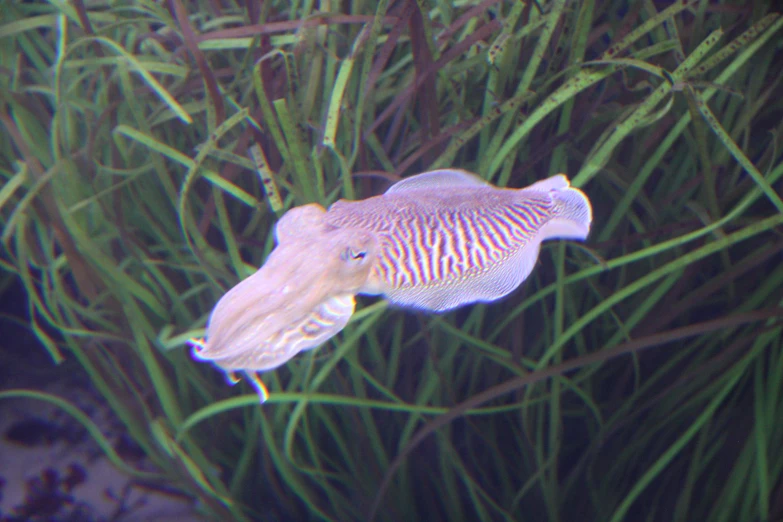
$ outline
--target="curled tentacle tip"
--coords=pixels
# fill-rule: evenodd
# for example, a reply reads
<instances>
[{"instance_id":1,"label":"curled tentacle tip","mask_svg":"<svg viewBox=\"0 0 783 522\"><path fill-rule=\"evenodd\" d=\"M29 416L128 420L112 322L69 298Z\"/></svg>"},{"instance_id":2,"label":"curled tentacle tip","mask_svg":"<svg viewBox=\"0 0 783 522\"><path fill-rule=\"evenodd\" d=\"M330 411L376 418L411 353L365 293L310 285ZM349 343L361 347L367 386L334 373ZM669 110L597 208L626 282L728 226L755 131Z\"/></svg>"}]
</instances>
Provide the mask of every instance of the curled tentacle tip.
<instances>
[{"instance_id":1,"label":"curled tentacle tip","mask_svg":"<svg viewBox=\"0 0 783 522\"><path fill-rule=\"evenodd\" d=\"M250 382L256 390L259 396L260 404L264 404L267 400L269 396L268 390L257 374L254 372L246 372Z\"/></svg>"},{"instance_id":2,"label":"curled tentacle tip","mask_svg":"<svg viewBox=\"0 0 783 522\"><path fill-rule=\"evenodd\" d=\"M188 339L187 343L191 348L191 353L194 358L201 360L205 359L202 353L206 346L206 342L204 338L193 337Z\"/></svg>"},{"instance_id":3,"label":"curled tentacle tip","mask_svg":"<svg viewBox=\"0 0 783 522\"><path fill-rule=\"evenodd\" d=\"M232 386L236 385L240 380L240 377L234 372L228 371L226 372L225 373L225 378L228 384Z\"/></svg>"},{"instance_id":4,"label":"curled tentacle tip","mask_svg":"<svg viewBox=\"0 0 783 522\"><path fill-rule=\"evenodd\" d=\"M187 343L191 345L195 348L204 348L206 344L206 342L204 338L196 337L192 337L188 339Z\"/></svg>"}]
</instances>

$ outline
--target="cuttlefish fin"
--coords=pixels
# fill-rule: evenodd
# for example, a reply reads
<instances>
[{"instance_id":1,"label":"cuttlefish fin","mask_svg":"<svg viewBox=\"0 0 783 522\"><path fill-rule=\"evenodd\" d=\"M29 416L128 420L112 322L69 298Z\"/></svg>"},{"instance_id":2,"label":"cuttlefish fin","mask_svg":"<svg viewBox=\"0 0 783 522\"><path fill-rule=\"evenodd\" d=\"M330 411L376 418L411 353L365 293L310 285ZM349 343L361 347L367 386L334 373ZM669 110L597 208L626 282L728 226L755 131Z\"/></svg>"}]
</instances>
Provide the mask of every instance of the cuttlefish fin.
<instances>
[{"instance_id":1,"label":"cuttlefish fin","mask_svg":"<svg viewBox=\"0 0 783 522\"><path fill-rule=\"evenodd\" d=\"M589 234L592 221L592 208L588 198L581 190L571 186L568 180L564 175L560 174L538 182L520 191L518 197L524 198L525 193L530 190L540 191L548 191L553 202L550 219L542 226L539 232L542 241L555 238L562 239L572 239L585 240Z\"/></svg>"},{"instance_id":2,"label":"cuttlefish fin","mask_svg":"<svg viewBox=\"0 0 783 522\"><path fill-rule=\"evenodd\" d=\"M390 187L384 194L399 193L414 190L465 186L480 187L491 186L488 182L476 175L467 171L458 169L442 169L422 173L401 180Z\"/></svg>"},{"instance_id":3,"label":"cuttlefish fin","mask_svg":"<svg viewBox=\"0 0 783 522\"><path fill-rule=\"evenodd\" d=\"M570 183L567 177L563 174L557 174L542 180L540 180L520 190L524 191L549 192L562 190L570 187Z\"/></svg>"}]
</instances>

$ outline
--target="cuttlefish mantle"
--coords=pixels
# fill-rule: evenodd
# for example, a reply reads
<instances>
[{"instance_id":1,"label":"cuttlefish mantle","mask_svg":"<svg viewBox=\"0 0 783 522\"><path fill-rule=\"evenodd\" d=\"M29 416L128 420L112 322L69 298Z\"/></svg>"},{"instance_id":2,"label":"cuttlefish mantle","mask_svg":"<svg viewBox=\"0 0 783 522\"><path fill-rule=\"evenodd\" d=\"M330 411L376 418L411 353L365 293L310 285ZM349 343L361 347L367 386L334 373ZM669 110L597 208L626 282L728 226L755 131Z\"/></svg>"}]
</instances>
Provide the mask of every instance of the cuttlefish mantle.
<instances>
[{"instance_id":1,"label":"cuttlefish mantle","mask_svg":"<svg viewBox=\"0 0 783 522\"><path fill-rule=\"evenodd\" d=\"M359 201L339 200L327 210L314 204L294 208L285 213L276 226L276 246L259 271L237 284L219 300L209 319L205 340L193 340L195 357L212 362L227 372L246 372L264 402L268 392L255 373L277 368L303 350L315 348L342 330L354 312L356 294L384 295L392 304L440 313L469 303L495 301L515 290L529 275L537 260L541 241L558 238L586 240L593 220L589 199L561 173L522 189L501 189L466 171L449 169L422 173L394 184L384 194Z\"/></svg>"}]
</instances>

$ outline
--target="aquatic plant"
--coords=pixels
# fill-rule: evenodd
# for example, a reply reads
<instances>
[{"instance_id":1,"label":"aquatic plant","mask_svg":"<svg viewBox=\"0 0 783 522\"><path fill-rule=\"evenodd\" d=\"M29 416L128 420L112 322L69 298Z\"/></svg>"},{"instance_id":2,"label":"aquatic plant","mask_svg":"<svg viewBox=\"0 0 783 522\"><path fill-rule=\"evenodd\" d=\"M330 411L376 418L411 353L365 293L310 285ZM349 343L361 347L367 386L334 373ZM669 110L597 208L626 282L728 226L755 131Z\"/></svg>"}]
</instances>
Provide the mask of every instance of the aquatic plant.
<instances>
[{"instance_id":1,"label":"aquatic plant","mask_svg":"<svg viewBox=\"0 0 783 522\"><path fill-rule=\"evenodd\" d=\"M31 330L55 363L75 358L157 470L127 470L149 481L165 481L194 496L215 520L776 520L783 516L781 297L783 293L782 106L780 45L783 19L764 3L742 6L726 2L406 2L89 2L3 3L0 21L0 216L4 281L20 280L25 289ZM544 243L536 269L520 291L503 300L442 315L412 314L362 296L349 325L329 343L268 374L269 400L262 408L248 384L226 387L219 372L192 360L185 340L203 334L208 313L224 292L259 267L273 245L271 228L287 207L377 195L400 177L444 167L465 168L500 186L521 187L562 171L589 196L595 210L592 232L586 243ZM79 420L118 466L129 468L87 416L71 404L42 390L0 390L0 398L27 396L56 403Z\"/></svg>"}]
</instances>

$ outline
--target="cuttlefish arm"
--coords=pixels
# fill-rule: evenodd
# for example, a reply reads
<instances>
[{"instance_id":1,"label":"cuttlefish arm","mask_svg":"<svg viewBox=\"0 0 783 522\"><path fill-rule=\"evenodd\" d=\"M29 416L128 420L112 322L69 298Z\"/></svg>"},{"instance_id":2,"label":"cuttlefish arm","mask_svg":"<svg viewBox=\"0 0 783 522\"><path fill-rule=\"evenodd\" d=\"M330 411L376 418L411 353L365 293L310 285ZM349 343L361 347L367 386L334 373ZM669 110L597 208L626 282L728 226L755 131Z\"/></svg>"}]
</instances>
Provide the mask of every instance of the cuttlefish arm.
<instances>
[{"instance_id":1,"label":"cuttlefish arm","mask_svg":"<svg viewBox=\"0 0 783 522\"><path fill-rule=\"evenodd\" d=\"M276 228L277 245L259 270L233 287L219 300L209 319L205 340L192 340L197 359L210 361L226 372L245 372L259 391L262 401L266 400L267 392L255 373L273 369L285 363L301 351L315 348L344 328L354 311L355 295L365 282L376 254L376 238L372 232L353 228L334 228L324 221L324 208L313 204L291 209L279 221Z\"/></svg>"}]
</instances>

